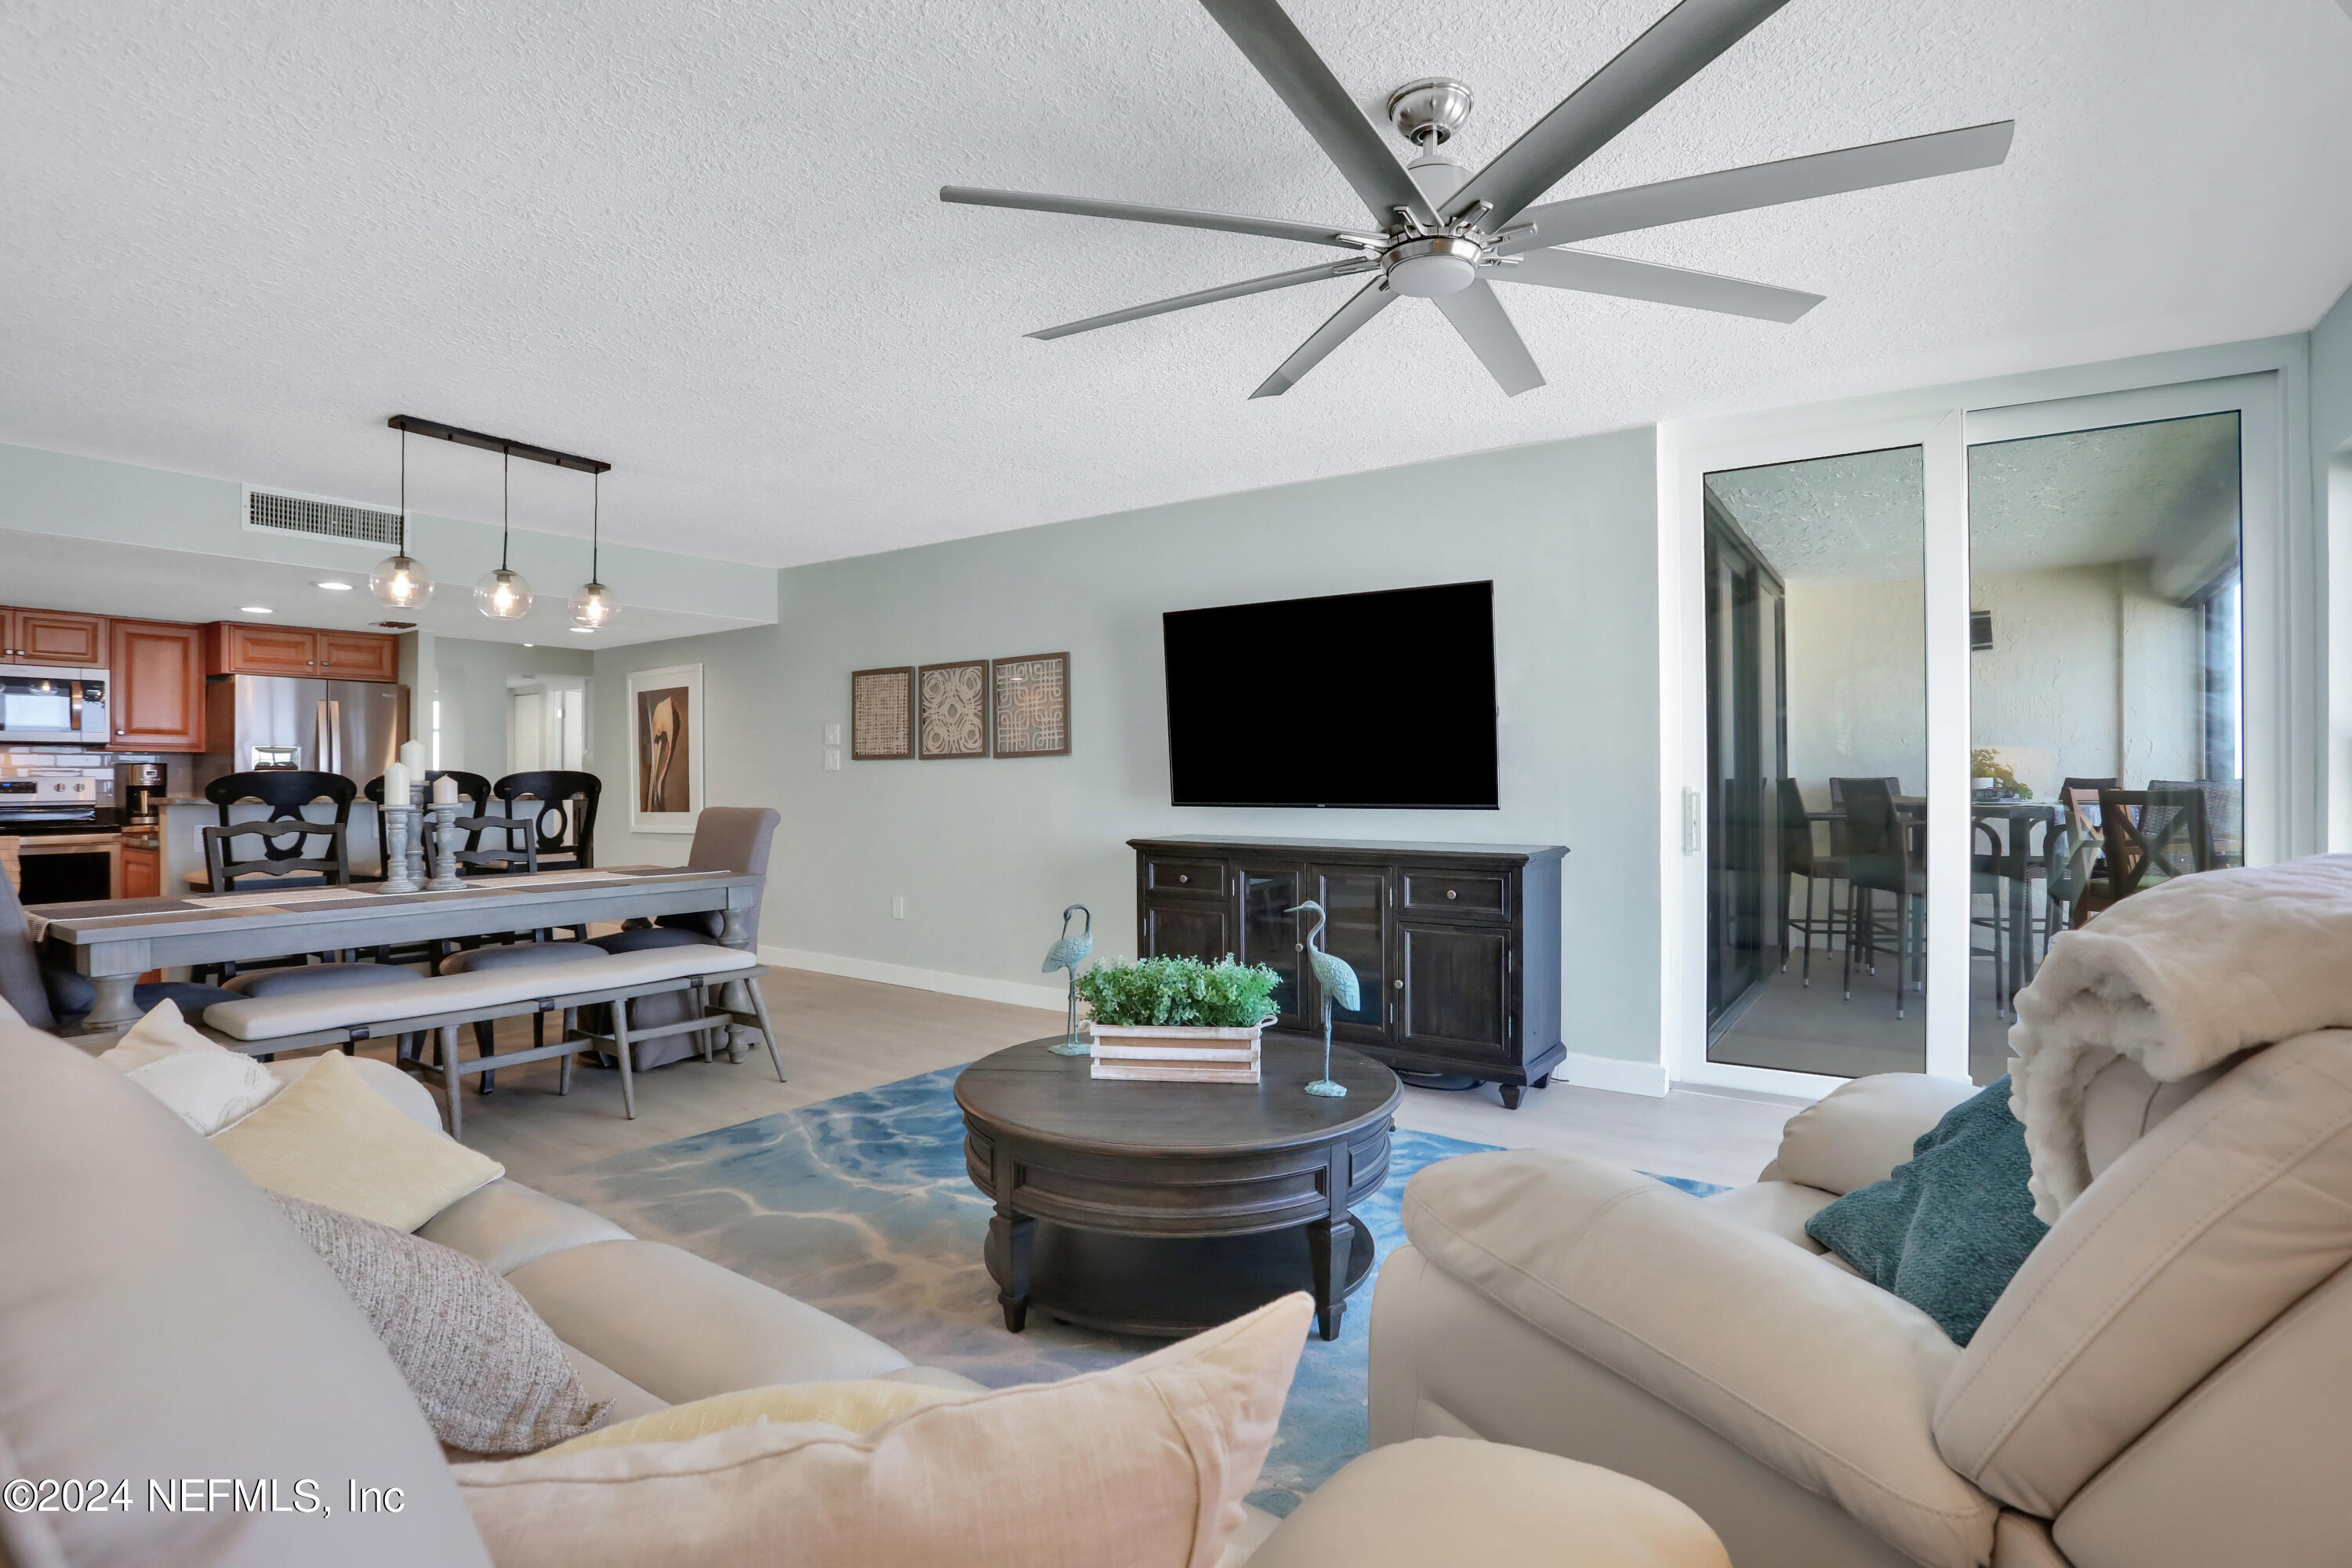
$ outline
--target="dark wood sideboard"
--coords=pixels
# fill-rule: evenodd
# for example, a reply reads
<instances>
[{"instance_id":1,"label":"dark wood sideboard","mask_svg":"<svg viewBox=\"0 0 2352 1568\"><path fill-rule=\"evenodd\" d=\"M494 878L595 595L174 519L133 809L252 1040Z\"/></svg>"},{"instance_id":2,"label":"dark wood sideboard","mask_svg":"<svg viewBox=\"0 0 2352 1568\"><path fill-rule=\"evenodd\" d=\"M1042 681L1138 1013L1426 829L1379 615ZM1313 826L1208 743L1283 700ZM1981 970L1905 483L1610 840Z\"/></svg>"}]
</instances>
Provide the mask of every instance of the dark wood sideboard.
<instances>
[{"instance_id":1,"label":"dark wood sideboard","mask_svg":"<svg viewBox=\"0 0 2352 1568\"><path fill-rule=\"evenodd\" d=\"M1276 997L1280 1018L1267 1032L1319 1039L1322 1000L1302 951L1312 919L1285 912L1304 900L1318 901L1329 914L1322 945L1355 968L1360 984L1360 1009L1335 1013L1334 1037L1401 1072L1456 1074L1499 1084L1505 1106L1517 1109L1525 1086L1543 1087L1566 1052L1560 1036L1560 847L1181 837L1129 840L1137 854L1139 955L1236 959L1270 967L1284 977Z\"/></svg>"}]
</instances>

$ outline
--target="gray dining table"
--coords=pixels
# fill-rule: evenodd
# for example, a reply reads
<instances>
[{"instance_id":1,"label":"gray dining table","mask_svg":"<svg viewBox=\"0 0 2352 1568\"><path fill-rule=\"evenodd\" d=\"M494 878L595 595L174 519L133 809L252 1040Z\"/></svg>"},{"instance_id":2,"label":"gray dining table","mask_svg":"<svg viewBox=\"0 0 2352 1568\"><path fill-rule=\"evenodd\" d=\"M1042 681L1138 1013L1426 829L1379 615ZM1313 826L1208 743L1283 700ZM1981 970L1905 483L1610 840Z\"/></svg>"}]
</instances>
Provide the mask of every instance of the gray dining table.
<instances>
[{"instance_id":1,"label":"gray dining table","mask_svg":"<svg viewBox=\"0 0 2352 1568\"><path fill-rule=\"evenodd\" d=\"M117 1033L141 1016L132 994L139 975L152 970L497 935L674 914L714 912L723 915L723 944L748 950L754 942L749 919L764 879L746 873L648 866L485 877L458 890L384 895L377 884L32 906L26 912L31 932L47 958L90 977L97 999L77 1034Z\"/></svg>"}]
</instances>

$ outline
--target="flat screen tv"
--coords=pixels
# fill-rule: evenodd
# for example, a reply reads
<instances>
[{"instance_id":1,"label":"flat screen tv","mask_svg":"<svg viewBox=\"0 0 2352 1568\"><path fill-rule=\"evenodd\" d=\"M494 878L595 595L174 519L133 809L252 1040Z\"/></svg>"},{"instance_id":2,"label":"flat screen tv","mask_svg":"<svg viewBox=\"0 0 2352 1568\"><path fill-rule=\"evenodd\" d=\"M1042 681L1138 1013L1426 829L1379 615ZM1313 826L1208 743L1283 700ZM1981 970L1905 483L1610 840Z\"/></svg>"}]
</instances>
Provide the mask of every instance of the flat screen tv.
<instances>
[{"instance_id":1,"label":"flat screen tv","mask_svg":"<svg viewBox=\"0 0 2352 1568\"><path fill-rule=\"evenodd\" d=\"M1455 809L1498 809L1492 582L1472 583L1169 612L1163 617L1172 805L1195 805Z\"/></svg>"}]
</instances>

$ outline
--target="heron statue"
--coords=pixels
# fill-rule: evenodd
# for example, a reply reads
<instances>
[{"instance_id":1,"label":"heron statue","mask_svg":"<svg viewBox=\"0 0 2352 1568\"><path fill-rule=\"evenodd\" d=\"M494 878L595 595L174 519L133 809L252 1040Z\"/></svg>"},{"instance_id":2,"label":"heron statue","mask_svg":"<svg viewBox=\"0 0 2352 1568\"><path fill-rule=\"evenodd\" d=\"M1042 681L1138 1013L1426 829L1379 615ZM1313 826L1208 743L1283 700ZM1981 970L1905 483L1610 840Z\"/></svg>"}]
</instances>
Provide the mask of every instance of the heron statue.
<instances>
[{"instance_id":1,"label":"heron statue","mask_svg":"<svg viewBox=\"0 0 2352 1568\"><path fill-rule=\"evenodd\" d=\"M1056 969L1067 969L1069 979L1067 1025L1065 1041L1049 1047L1053 1053L1067 1056L1090 1056L1091 1047L1078 1038L1076 1016L1078 968L1092 952L1091 911L1083 904L1072 904L1062 912L1062 933L1049 950L1041 967L1041 973L1050 973ZM1076 936L1067 931L1068 921L1074 913L1085 916L1084 927Z\"/></svg>"},{"instance_id":2,"label":"heron statue","mask_svg":"<svg viewBox=\"0 0 2352 1568\"><path fill-rule=\"evenodd\" d=\"M1321 904L1309 900L1284 912L1313 911L1316 921L1304 943L1311 968L1322 995L1324 1046L1324 1064L1321 1077L1304 1087L1307 1094L1328 1098L1345 1098L1349 1090L1330 1078L1330 1058L1334 1006L1353 1012L1361 1006L1359 979L1350 965L1316 945L1324 931L1328 916Z\"/></svg>"}]
</instances>

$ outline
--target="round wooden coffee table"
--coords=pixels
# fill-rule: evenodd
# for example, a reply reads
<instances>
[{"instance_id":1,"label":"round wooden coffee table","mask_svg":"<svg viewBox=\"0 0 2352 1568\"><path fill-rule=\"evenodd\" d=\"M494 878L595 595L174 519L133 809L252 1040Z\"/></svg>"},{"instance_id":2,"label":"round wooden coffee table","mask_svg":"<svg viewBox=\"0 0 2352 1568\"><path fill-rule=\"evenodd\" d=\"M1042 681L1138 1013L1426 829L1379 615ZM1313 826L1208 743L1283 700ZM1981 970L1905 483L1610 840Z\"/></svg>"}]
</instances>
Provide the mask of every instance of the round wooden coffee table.
<instances>
[{"instance_id":1,"label":"round wooden coffee table","mask_svg":"<svg viewBox=\"0 0 2352 1568\"><path fill-rule=\"evenodd\" d=\"M1332 1076L1350 1090L1345 1099L1317 1099L1302 1090L1320 1072L1320 1046L1266 1041L1258 1085L1094 1080L1088 1058L1052 1055L1052 1037L1014 1046L975 1061L956 1081L970 1179L996 1204L984 1254L1010 1331L1021 1331L1031 1306L1069 1322L1120 1332L1172 1338L1211 1327L1300 1288L1314 1293L1321 1338L1337 1337L1348 1296L1360 1285L1374 1261L1371 1234L1349 1208L1379 1188L1388 1171L1392 1112L1402 1098L1402 1084L1390 1069L1342 1047L1332 1051Z\"/></svg>"}]
</instances>

